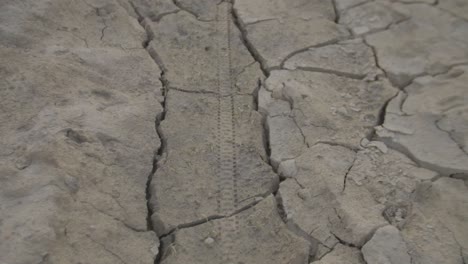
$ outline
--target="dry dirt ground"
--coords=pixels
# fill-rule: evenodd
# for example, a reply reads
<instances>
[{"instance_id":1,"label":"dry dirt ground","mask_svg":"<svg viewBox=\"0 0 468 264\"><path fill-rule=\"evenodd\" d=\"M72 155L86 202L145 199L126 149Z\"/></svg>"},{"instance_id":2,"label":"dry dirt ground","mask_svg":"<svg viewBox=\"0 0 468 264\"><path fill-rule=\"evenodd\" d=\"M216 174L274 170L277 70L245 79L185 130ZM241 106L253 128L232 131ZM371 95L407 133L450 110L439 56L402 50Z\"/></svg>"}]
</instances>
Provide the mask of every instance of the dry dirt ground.
<instances>
[{"instance_id":1,"label":"dry dirt ground","mask_svg":"<svg viewBox=\"0 0 468 264\"><path fill-rule=\"evenodd\" d=\"M0 0L0 264L11 264L441 264L468 264L468 0L22 0Z\"/></svg>"}]
</instances>

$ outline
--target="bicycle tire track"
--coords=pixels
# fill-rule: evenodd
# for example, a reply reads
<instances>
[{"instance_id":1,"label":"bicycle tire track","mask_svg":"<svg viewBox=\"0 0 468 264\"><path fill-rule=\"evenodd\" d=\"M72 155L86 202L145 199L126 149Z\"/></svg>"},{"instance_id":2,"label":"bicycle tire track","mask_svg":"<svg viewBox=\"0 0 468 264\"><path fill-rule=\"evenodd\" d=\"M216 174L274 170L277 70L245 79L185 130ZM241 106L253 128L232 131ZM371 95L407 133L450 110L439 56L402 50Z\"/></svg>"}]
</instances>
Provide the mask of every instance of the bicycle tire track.
<instances>
[{"instance_id":1,"label":"bicycle tire track","mask_svg":"<svg viewBox=\"0 0 468 264\"><path fill-rule=\"evenodd\" d=\"M218 105L217 119L218 159L219 164L218 173L219 189L218 212L221 215L228 215L237 210L238 203L237 186L237 153L234 102L234 97L232 83L231 49L230 44L231 23L230 18L230 5L226 3L217 4L216 15L217 55L218 70L217 74L218 82L218 91L217 95ZM219 222L219 231L221 238L221 245L223 252L223 260L227 263L233 263L235 257L233 254L235 246L235 238L238 227L237 218L234 216Z\"/></svg>"}]
</instances>

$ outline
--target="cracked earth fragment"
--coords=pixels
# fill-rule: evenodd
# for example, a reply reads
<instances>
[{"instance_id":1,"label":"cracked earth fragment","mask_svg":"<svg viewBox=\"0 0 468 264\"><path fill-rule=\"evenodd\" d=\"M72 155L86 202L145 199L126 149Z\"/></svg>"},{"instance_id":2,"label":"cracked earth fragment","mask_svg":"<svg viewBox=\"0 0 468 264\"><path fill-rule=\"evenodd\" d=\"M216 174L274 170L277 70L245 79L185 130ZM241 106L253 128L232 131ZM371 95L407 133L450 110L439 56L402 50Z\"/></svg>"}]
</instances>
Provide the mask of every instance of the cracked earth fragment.
<instances>
[{"instance_id":1,"label":"cracked earth fragment","mask_svg":"<svg viewBox=\"0 0 468 264\"><path fill-rule=\"evenodd\" d=\"M317 72L274 70L266 81L265 85L266 89L289 103L291 108L289 113L303 132L306 144L311 145L321 142L333 142L355 148L359 145L360 139L370 134L373 126L377 125L381 106L397 92L386 80L371 82L357 80L326 73ZM282 132L270 127L270 131ZM273 153L276 150L272 148Z\"/></svg>"},{"instance_id":2,"label":"cracked earth fragment","mask_svg":"<svg viewBox=\"0 0 468 264\"><path fill-rule=\"evenodd\" d=\"M402 232L403 237L407 242L410 254L415 263L437 263L441 262L454 263L464 263L466 260L466 253L468 252L467 229L467 195L466 197L467 188L461 180L448 178L441 178L434 182L422 185L417 189L414 208L414 213L410 218L406 227Z\"/></svg>"},{"instance_id":3,"label":"cracked earth fragment","mask_svg":"<svg viewBox=\"0 0 468 264\"><path fill-rule=\"evenodd\" d=\"M386 222L379 212L383 212L383 206L375 202L369 192L353 183L347 183L344 191L344 177L352 166L355 159L355 152L340 146L332 146L324 144L317 144L296 159L297 173L293 179L288 179L280 184L278 195L282 202L288 223L298 227L312 240L319 243L318 251L323 251L323 246L329 250L333 248L340 240L356 246L362 246L379 226L383 226Z\"/></svg>"},{"instance_id":4,"label":"cracked earth fragment","mask_svg":"<svg viewBox=\"0 0 468 264\"><path fill-rule=\"evenodd\" d=\"M467 91L466 87L467 75L467 67L457 67L445 74L434 77L427 76L415 79L413 83L405 88L406 98L401 103L401 114L387 112L383 126L376 131L381 140L407 154L423 166L437 171L443 175L458 174L468 174L468 156L465 151L466 145L465 139L467 131L464 127L467 113Z\"/></svg>"},{"instance_id":5,"label":"cracked earth fragment","mask_svg":"<svg viewBox=\"0 0 468 264\"><path fill-rule=\"evenodd\" d=\"M356 248L350 247L341 244L337 244L339 245L336 245L333 251L327 254L319 260L312 262L314 264L336 264L340 263L359 264L363 264L365 263L363 259L362 258L360 250Z\"/></svg>"},{"instance_id":6,"label":"cracked earth fragment","mask_svg":"<svg viewBox=\"0 0 468 264\"><path fill-rule=\"evenodd\" d=\"M218 4L222 2L222 0L173 0L177 5L180 8L196 16L198 20L205 21L214 21L216 18L216 9Z\"/></svg>"},{"instance_id":7,"label":"cracked earth fragment","mask_svg":"<svg viewBox=\"0 0 468 264\"><path fill-rule=\"evenodd\" d=\"M158 168L151 185L151 206L154 212L152 218L155 229L159 235L164 235L178 227L190 226L220 216L217 212L217 199L219 194L216 177L217 159L215 151L217 147L216 143L217 83L217 47L212 41L216 35L215 22L198 21L190 13L180 12L176 14L167 15L158 22L148 24L154 40L149 43L149 50L159 59L165 70L164 76L168 83L168 92L166 104L167 111L165 120L161 124L161 131L167 145L167 152L158 162ZM239 90L234 92L240 94L234 97L235 124L238 128L237 135L242 140L239 144L239 176L238 183L240 208L250 205L258 198L273 192L277 185L278 178L264 162L266 155L263 143L263 130L260 116L255 110L253 93L258 85L258 80L263 76L259 68L242 43L239 33L233 29L231 36L231 50L233 58L233 76Z\"/></svg>"},{"instance_id":8,"label":"cracked earth fragment","mask_svg":"<svg viewBox=\"0 0 468 264\"><path fill-rule=\"evenodd\" d=\"M394 150L390 149L385 154L377 148L372 147L358 151L356 159L353 166L348 174L347 181L351 181L358 185L366 188L372 195L375 200L383 204L387 207L396 206L400 206L404 211L408 207L412 194L418 185L422 182L434 179L438 174L427 169L421 168L404 155ZM404 215L402 215L400 221L404 221ZM400 225L395 222L394 224Z\"/></svg>"},{"instance_id":9,"label":"cracked earth fragment","mask_svg":"<svg viewBox=\"0 0 468 264\"><path fill-rule=\"evenodd\" d=\"M266 3L262 0L254 1L236 1L234 7L237 16L246 36L247 41L254 47L256 52L259 56L262 63L266 69L277 68L281 66L284 60L298 52L314 46L327 44L348 36L348 32L342 27L334 23L334 13L331 1L324 1L320 3L295 0L293 4L282 0L274 1L274 3ZM264 10L263 6L272 6Z\"/></svg>"},{"instance_id":10,"label":"cracked earth fragment","mask_svg":"<svg viewBox=\"0 0 468 264\"><path fill-rule=\"evenodd\" d=\"M320 17L331 20L335 20L335 15L333 6L330 1L318 1L296 0L287 1L283 0L272 0L274 1L260 0L251 1L243 0L237 0L234 7L237 13L246 25L255 23L259 23L262 21L278 19L289 17L297 17L305 19L313 17Z\"/></svg>"},{"instance_id":11,"label":"cracked earth fragment","mask_svg":"<svg viewBox=\"0 0 468 264\"><path fill-rule=\"evenodd\" d=\"M364 258L367 263L386 263L395 264L399 263L404 264L411 264L412 262L410 255L408 254L408 250L406 244L401 235L399 230L391 225L379 228L374 234L372 238L363 246L362 251Z\"/></svg>"},{"instance_id":12,"label":"cracked earth fragment","mask_svg":"<svg viewBox=\"0 0 468 264\"><path fill-rule=\"evenodd\" d=\"M397 23L409 18L409 16L405 13L405 9L396 5L392 5L383 1L379 2L375 2L373 1L353 8L345 12L340 16L339 23L348 26L354 35L361 35L388 28L392 24Z\"/></svg>"},{"instance_id":13,"label":"cracked earth fragment","mask_svg":"<svg viewBox=\"0 0 468 264\"><path fill-rule=\"evenodd\" d=\"M205 94L189 94L170 89L166 103L167 111L165 120L161 124L161 130L167 145L167 153L158 163L158 168L152 182L151 189L152 194L151 204L154 213L152 217L155 229L159 235L166 234L179 226L188 225L218 216L217 209L218 188L216 179L217 157L214 151L217 147L217 143L215 134L217 101L215 95ZM262 197L274 191L278 183L278 179L269 166L265 164L262 158L265 154L262 139L262 129L260 115L254 111L252 97L247 95L235 97L236 123L238 136L242 138L242 142L238 145L239 153L238 198L240 202L239 209L255 202L255 198Z\"/></svg>"},{"instance_id":14,"label":"cracked earth fragment","mask_svg":"<svg viewBox=\"0 0 468 264\"><path fill-rule=\"evenodd\" d=\"M152 169L153 154L160 144L154 128L154 117L161 112L161 84L157 77L160 71L141 45L145 38L145 32L118 2L110 1L23 1L20 5L13 1L2 2L0 10L2 18L0 43L1 69L1 120L11 120L0 125L2 151L0 165L0 193L1 209L0 240L9 242L0 245L0 263L67 263L86 262L113 263L117 262L149 263L155 260L159 243L155 234L147 229L145 189L147 178Z\"/></svg>"},{"instance_id":15,"label":"cracked earth fragment","mask_svg":"<svg viewBox=\"0 0 468 264\"><path fill-rule=\"evenodd\" d=\"M174 13L180 11L180 10L175 4L173 0L158 0L154 1L144 0L135 0L131 2L131 3L140 16L150 19L152 21L156 21L160 20L163 16Z\"/></svg>"},{"instance_id":16,"label":"cracked earth fragment","mask_svg":"<svg viewBox=\"0 0 468 264\"><path fill-rule=\"evenodd\" d=\"M154 40L149 43L149 51L160 60L161 65L164 67L165 77L169 83L169 87L181 89L186 91L205 92L216 92L217 86L217 64L216 60L217 48L216 43L212 41L217 37L215 21L207 22L199 21L192 15L186 12L179 12L176 14L171 14L164 17L157 23L148 22L148 26ZM235 28L234 24L232 24L231 41L231 51L233 54L232 72L235 77L239 74L248 66L255 62L242 42L240 34ZM250 81L249 85L239 87L239 93L252 93L256 88L259 79L263 76L260 72L259 75L253 76L243 82ZM252 67L259 67L254 64Z\"/></svg>"},{"instance_id":17,"label":"cracked earth fragment","mask_svg":"<svg viewBox=\"0 0 468 264\"><path fill-rule=\"evenodd\" d=\"M308 247L305 240L292 234L284 225L277 211L274 197L270 195L262 201L253 207L242 212L234 216L239 223L239 230L234 234L234 238L237 242L234 247L230 249L233 254L237 256L236 260L240 263L287 263L298 264L307 263L308 257ZM229 219L217 219L192 228L184 229L175 232L171 244L165 248L164 256L161 263L165 264L180 263L192 263L196 264L200 263L220 263L219 261L222 257L219 247L219 241L221 234L218 233L216 227L219 223Z\"/></svg>"},{"instance_id":18,"label":"cracked earth fragment","mask_svg":"<svg viewBox=\"0 0 468 264\"><path fill-rule=\"evenodd\" d=\"M338 13L338 16L345 12L347 10L353 8L371 1L372 0L335 0L334 3L335 6Z\"/></svg>"},{"instance_id":19,"label":"cracked earth fragment","mask_svg":"<svg viewBox=\"0 0 468 264\"><path fill-rule=\"evenodd\" d=\"M452 14L457 16L466 20L468 20L468 4L466 1L460 0L449 0L445 1L441 1L438 5L438 7L451 13Z\"/></svg>"},{"instance_id":20,"label":"cracked earth fragment","mask_svg":"<svg viewBox=\"0 0 468 264\"><path fill-rule=\"evenodd\" d=\"M380 65L387 73L392 83L400 87L406 86L416 77L423 75L431 75L445 72L452 66L457 64L468 63L468 22L453 16L434 7L420 4L405 6L411 17L412 18L390 28L389 30L367 36L366 41L376 49Z\"/></svg>"},{"instance_id":21,"label":"cracked earth fragment","mask_svg":"<svg viewBox=\"0 0 468 264\"><path fill-rule=\"evenodd\" d=\"M359 38L355 40L351 40L316 48L311 48L295 55L290 58L285 62L284 67L291 70L299 69L305 71L320 72L334 74L340 76L356 79L363 79L365 78L371 80L375 79L376 75L381 74L376 65L372 49L363 43Z\"/></svg>"}]
</instances>

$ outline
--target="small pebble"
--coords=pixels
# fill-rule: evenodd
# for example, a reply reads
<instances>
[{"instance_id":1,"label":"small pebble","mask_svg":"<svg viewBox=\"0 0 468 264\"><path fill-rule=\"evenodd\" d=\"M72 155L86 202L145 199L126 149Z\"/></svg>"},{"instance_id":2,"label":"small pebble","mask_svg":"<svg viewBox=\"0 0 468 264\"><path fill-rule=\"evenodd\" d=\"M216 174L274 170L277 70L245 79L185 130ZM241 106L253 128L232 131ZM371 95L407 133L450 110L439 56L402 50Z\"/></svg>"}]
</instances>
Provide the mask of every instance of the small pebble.
<instances>
[{"instance_id":1,"label":"small pebble","mask_svg":"<svg viewBox=\"0 0 468 264\"><path fill-rule=\"evenodd\" d=\"M209 237L205 239L204 242L204 243L209 245L210 244L214 243L214 239L210 237Z\"/></svg>"},{"instance_id":2,"label":"small pebble","mask_svg":"<svg viewBox=\"0 0 468 264\"><path fill-rule=\"evenodd\" d=\"M388 152L388 148L385 144L384 142L376 141L372 141L366 146L369 147L375 147L380 151L385 154Z\"/></svg>"},{"instance_id":3,"label":"small pebble","mask_svg":"<svg viewBox=\"0 0 468 264\"><path fill-rule=\"evenodd\" d=\"M360 143L360 144L362 147L366 147L370 142L367 138L363 138Z\"/></svg>"}]
</instances>

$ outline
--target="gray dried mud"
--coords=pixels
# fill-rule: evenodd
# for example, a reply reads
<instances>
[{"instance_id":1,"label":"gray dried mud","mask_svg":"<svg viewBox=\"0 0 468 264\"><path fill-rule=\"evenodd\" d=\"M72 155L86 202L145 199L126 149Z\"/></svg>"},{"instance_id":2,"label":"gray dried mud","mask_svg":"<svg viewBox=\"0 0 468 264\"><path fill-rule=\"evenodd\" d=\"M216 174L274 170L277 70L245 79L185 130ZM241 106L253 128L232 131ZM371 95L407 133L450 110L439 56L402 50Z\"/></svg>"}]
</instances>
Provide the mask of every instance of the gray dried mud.
<instances>
[{"instance_id":1,"label":"gray dried mud","mask_svg":"<svg viewBox=\"0 0 468 264\"><path fill-rule=\"evenodd\" d=\"M158 264L248 264L345 264L468 264L468 3L462 0L433 1L389 0L86 0L6 0L0 4L0 264L108 264L113 263Z\"/></svg>"}]
</instances>

